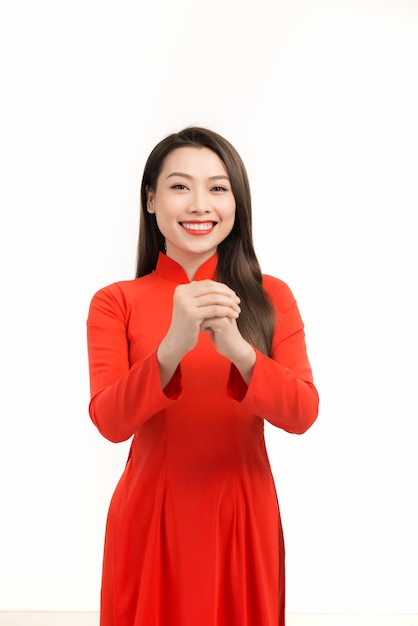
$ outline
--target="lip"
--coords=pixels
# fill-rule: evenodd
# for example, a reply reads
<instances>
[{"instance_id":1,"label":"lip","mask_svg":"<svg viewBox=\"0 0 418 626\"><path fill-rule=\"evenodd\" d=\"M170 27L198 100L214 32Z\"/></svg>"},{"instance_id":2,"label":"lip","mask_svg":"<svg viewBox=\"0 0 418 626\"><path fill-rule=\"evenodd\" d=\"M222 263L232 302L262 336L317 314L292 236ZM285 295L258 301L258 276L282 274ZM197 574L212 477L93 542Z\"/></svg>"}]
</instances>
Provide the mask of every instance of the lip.
<instances>
[{"instance_id":1,"label":"lip","mask_svg":"<svg viewBox=\"0 0 418 626\"><path fill-rule=\"evenodd\" d=\"M179 222L179 224L185 232L193 236L204 236L209 234L213 231L217 224L217 222L210 220L198 221L200 220L184 220L186 221ZM203 228L203 225L209 225L209 224L213 225L206 228ZM184 225L188 225L193 226L190 228Z\"/></svg>"}]
</instances>

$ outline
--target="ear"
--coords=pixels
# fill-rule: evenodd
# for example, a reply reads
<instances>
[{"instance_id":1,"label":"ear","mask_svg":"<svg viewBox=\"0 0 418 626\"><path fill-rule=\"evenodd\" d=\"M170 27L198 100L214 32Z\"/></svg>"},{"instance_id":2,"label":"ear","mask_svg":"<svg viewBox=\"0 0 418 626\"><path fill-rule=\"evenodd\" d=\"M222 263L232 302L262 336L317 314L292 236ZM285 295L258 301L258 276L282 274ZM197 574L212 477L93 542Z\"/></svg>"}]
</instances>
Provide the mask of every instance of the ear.
<instances>
[{"instance_id":1,"label":"ear","mask_svg":"<svg viewBox=\"0 0 418 626\"><path fill-rule=\"evenodd\" d=\"M154 208L155 200L155 192L149 187L146 188L147 204L147 209L148 213L153 214L155 213L155 206Z\"/></svg>"}]
</instances>

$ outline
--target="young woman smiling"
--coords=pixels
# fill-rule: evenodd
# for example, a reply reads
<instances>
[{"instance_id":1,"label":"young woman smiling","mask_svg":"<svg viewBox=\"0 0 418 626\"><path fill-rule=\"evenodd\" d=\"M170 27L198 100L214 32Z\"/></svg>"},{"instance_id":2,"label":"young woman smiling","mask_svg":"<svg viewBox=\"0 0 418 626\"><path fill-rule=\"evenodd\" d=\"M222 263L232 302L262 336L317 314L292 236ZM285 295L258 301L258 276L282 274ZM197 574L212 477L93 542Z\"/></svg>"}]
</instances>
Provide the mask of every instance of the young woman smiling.
<instances>
[{"instance_id":1,"label":"young woman smiling","mask_svg":"<svg viewBox=\"0 0 418 626\"><path fill-rule=\"evenodd\" d=\"M145 166L141 189L141 215L136 279L107 286L93 297L88 318L88 337L91 389L90 416L103 436L117 443L133 436L128 462L110 504L106 533L101 600L101 626L284 626L284 545L277 498L264 441L264 419L289 432L304 433L316 419L319 402L306 352L303 326L294 297L285 282L262 274L252 244L250 191L245 168L235 148L220 135L203 128L189 128L163 139L152 151Z\"/></svg>"}]
</instances>

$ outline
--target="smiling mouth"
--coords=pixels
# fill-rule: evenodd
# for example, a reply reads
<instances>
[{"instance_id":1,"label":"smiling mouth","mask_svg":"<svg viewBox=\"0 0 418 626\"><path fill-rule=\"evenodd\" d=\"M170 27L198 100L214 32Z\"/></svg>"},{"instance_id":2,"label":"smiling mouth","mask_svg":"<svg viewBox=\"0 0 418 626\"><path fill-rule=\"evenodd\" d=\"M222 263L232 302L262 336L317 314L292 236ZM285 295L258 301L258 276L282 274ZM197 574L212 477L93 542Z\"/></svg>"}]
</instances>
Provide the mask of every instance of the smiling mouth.
<instances>
[{"instance_id":1,"label":"smiling mouth","mask_svg":"<svg viewBox=\"0 0 418 626\"><path fill-rule=\"evenodd\" d=\"M216 226L217 222L209 221L211 222L180 222L180 224L184 229L193 233L194 234L204 234L209 232Z\"/></svg>"}]
</instances>

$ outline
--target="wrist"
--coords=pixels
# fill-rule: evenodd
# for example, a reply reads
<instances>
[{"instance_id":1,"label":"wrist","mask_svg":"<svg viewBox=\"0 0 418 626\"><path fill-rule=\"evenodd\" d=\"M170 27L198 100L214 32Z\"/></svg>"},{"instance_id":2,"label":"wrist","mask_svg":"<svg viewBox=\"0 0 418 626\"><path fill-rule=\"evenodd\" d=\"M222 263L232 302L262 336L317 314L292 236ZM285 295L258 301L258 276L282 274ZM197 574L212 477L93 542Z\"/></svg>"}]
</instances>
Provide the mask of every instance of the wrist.
<instances>
[{"instance_id":1,"label":"wrist","mask_svg":"<svg viewBox=\"0 0 418 626\"><path fill-rule=\"evenodd\" d=\"M184 355L179 353L167 337L162 340L157 349L156 354L160 370L160 377L163 390L171 379L180 363L181 359Z\"/></svg>"},{"instance_id":2,"label":"wrist","mask_svg":"<svg viewBox=\"0 0 418 626\"><path fill-rule=\"evenodd\" d=\"M183 358L184 354L180 352L174 342L167 336L162 339L162 340L158 346L157 351L157 358L161 366L168 367L176 367L181 360Z\"/></svg>"},{"instance_id":3,"label":"wrist","mask_svg":"<svg viewBox=\"0 0 418 626\"><path fill-rule=\"evenodd\" d=\"M232 362L237 369L240 373L244 381L248 384L251 378L256 360L256 354L255 350L252 345L245 341L243 342L242 348L232 360Z\"/></svg>"}]
</instances>

